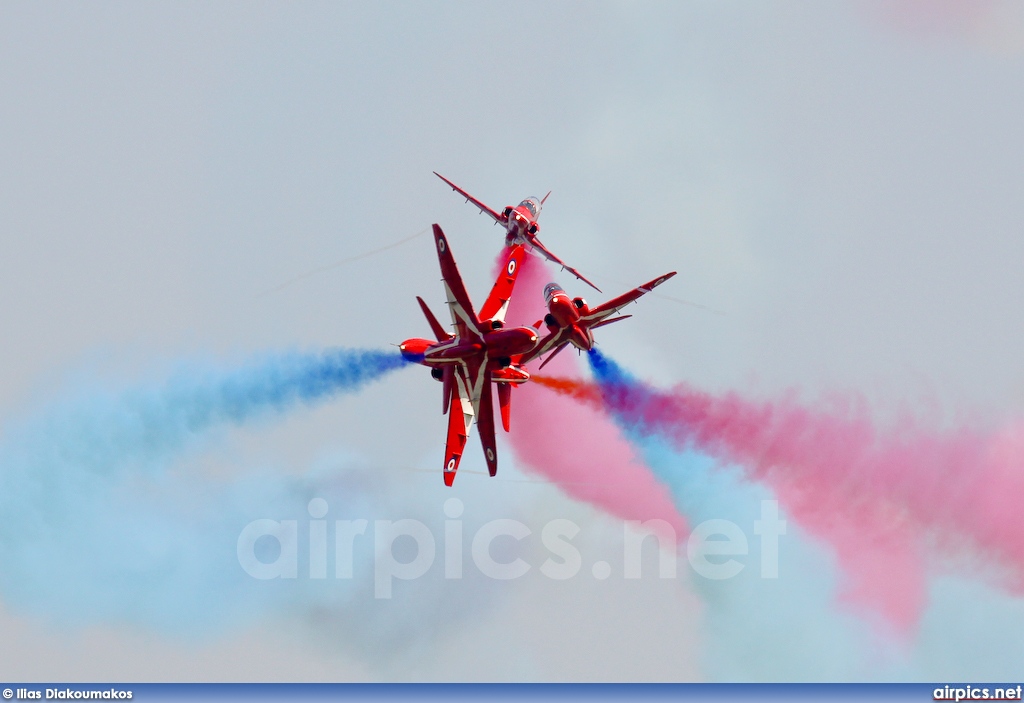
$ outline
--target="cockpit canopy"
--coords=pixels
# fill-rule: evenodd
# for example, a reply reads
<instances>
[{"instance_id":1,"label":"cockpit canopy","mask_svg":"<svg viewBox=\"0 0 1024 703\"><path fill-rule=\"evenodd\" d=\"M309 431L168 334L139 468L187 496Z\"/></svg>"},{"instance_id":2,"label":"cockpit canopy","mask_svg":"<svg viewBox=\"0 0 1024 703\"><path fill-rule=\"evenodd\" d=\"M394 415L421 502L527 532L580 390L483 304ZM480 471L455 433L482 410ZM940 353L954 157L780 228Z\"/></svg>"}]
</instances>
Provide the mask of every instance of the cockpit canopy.
<instances>
[{"instance_id":1,"label":"cockpit canopy","mask_svg":"<svg viewBox=\"0 0 1024 703\"><path fill-rule=\"evenodd\" d=\"M564 292L560 285L553 282L546 285L544 289L544 296L546 301L550 301L551 297L557 293Z\"/></svg>"},{"instance_id":2,"label":"cockpit canopy","mask_svg":"<svg viewBox=\"0 0 1024 703\"><path fill-rule=\"evenodd\" d=\"M520 203L520 207L524 207L530 212L533 219L536 220L541 210L540 199L533 197L524 200Z\"/></svg>"}]
</instances>

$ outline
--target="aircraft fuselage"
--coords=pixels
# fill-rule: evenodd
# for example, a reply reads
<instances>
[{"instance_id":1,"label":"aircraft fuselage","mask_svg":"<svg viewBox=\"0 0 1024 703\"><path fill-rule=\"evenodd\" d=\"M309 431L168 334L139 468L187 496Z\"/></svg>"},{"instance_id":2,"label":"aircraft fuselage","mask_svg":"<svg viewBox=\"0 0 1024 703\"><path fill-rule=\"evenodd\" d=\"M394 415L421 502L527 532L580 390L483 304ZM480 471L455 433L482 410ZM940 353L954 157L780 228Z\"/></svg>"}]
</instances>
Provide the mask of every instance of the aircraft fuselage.
<instances>
[{"instance_id":1,"label":"aircraft fuselage","mask_svg":"<svg viewBox=\"0 0 1024 703\"><path fill-rule=\"evenodd\" d=\"M508 369L511 358L529 352L537 345L539 338L536 330L530 326L496 330L482 336L481 341L467 341L454 338L440 342L419 338L412 338L404 341L400 346L401 354L408 360L433 368L438 368L475 358L486 357L493 379L498 382L520 383L528 380L529 375L525 370L494 373Z\"/></svg>"},{"instance_id":2,"label":"aircraft fuselage","mask_svg":"<svg viewBox=\"0 0 1024 703\"><path fill-rule=\"evenodd\" d=\"M540 201L536 198L527 198L514 208L510 206L505 209L506 221L506 243L510 246L519 243L530 244L539 227L537 221L541 208Z\"/></svg>"},{"instance_id":3,"label":"aircraft fuselage","mask_svg":"<svg viewBox=\"0 0 1024 703\"><path fill-rule=\"evenodd\" d=\"M583 351L589 351L593 348L594 340L593 335L588 326L581 324L581 317L589 311L588 306L583 298L571 299L562 288L552 282L545 287L545 300L550 314L545 320L549 329L553 331L563 328L568 330L568 340L577 348Z\"/></svg>"}]
</instances>

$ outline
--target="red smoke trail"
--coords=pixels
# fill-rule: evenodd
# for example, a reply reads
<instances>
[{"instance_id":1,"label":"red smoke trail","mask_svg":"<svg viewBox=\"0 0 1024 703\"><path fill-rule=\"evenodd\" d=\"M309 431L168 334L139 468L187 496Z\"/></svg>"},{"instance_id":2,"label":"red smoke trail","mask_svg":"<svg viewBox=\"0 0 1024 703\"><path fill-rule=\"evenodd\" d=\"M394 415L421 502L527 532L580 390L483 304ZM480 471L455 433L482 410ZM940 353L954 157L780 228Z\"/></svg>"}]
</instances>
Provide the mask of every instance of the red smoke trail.
<instances>
[{"instance_id":1,"label":"red smoke trail","mask_svg":"<svg viewBox=\"0 0 1024 703\"><path fill-rule=\"evenodd\" d=\"M551 395L529 382L513 391L512 409L511 446L519 459L557 484L569 497L590 503L619 518L633 520L663 519L670 523L681 537L686 534L685 521L676 509L668 489L653 476L619 428L599 406L586 407L570 399ZM507 318L509 323L530 325L542 318L545 312L542 289L552 279L544 263L529 255L522 263ZM578 364L572 351L565 350L544 369L564 377L579 377ZM504 265L503 252L497 265Z\"/></svg>"},{"instance_id":2,"label":"red smoke trail","mask_svg":"<svg viewBox=\"0 0 1024 703\"><path fill-rule=\"evenodd\" d=\"M533 374L531 382L570 397L599 409L605 406L598 386L578 378L562 378Z\"/></svg>"},{"instance_id":3,"label":"red smoke trail","mask_svg":"<svg viewBox=\"0 0 1024 703\"><path fill-rule=\"evenodd\" d=\"M931 432L909 421L882 430L871 420L862 402L851 399L844 407L821 411L809 409L788 398L770 402L751 402L734 393L714 396L683 385L662 392L628 378L609 360L598 357L594 365L600 387L570 379L533 379L538 384L591 404L599 391L610 410L641 433L662 435L683 449L693 449L741 467L749 477L772 487L792 518L813 535L831 544L847 577L844 596L883 614L887 622L906 633L912 630L923 610L925 581L922 553L928 539L938 540L939 546L963 548L966 538L989 559L1009 568L1009 587L1021 592L1024 561L1024 517L1020 509L1020 496L1024 494L1024 434L1019 426L990 437L966 428L946 433Z\"/></svg>"}]
</instances>

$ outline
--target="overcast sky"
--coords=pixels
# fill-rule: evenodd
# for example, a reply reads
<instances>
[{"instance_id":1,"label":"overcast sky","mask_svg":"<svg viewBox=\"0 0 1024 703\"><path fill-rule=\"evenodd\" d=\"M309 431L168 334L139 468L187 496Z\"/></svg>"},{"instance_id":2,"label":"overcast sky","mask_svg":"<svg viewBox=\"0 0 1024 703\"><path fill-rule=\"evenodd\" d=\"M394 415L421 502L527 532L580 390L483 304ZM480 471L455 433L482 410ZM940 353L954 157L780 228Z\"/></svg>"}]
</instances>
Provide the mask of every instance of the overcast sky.
<instances>
[{"instance_id":1,"label":"overcast sky","mask_svg":"<svg viewBox=\"0 0 1024 703\"><path fill-rule=\"evenodd\" d=\"M612 295L672 269L680 275L640 306L631 321L602 331L602 348L638 375L665 386L682 381L710 391L739 389L758 397L793 388L810 397L838 389L863 392L882 414L909 406L935 419L996 425L1024 414L1024 235L1024 11L1014 2L913 2L472 3L6 3L0 6L0 381L0 417L5 427L81 378L126 384L188 357L228 363L270 350L381 347L428 333L414 296L440 307L443 297L429 234L354 264L293 280L320 267L411 237L438 221L446 230L473 297L484 296L502 233L431 174L440 172L495 208L552 190L540 220L546 244ZM430 634L419 649L397 653L326 643L315 622L272 612L214 636L180 637L123 621L69 625L0 601L3 670L16 679L697 679L757 674L709 668L700 653L701 596L686 582L647 578L503 583L468 618ZM211 470L242 476L253 463L296 477L338 452L374 467L438 468L443 431L436 386L422 370L405 370L366 391L237 436L208 460ZM964 664L965 675L1021 660L1021 640L998 634L1007 621L1024 624L1020 602L957 582L940 588L926 630L892 665L833 671L838 677L937 677L966 655L937 644L957 624L943 614L968 601L977 609L976 633L1018 647L987 669ZM548 519L571 518L584 525L588 544L622 540L622 524L521 473L507 453L501 507L539 529ZM439 475L389 481L391 491L423 490L423 514L442 520ZM482 520L495 483L459 473L474 514ZM470 471L483 467L474 440L466 455ZM602 297L561 275L571 293ZM793 677L821 675L808 661Z\"/></svg>"}]
</instances>

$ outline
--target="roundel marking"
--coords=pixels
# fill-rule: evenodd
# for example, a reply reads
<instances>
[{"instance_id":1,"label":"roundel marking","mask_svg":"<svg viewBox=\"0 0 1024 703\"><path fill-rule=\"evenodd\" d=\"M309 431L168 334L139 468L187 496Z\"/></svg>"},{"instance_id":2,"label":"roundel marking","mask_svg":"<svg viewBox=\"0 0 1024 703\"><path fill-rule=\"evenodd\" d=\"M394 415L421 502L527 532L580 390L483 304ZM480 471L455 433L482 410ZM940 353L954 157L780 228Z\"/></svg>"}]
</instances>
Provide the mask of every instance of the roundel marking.
<instances>
[{"instance_id":1,"label":"roundel marking","mask_svg":"<svg viewBox=\"0 0 1024 703\"><path fill-rule=\"evenodd\" d=\"M454 471L455 467L456 461L455 457L452 457L446 465L445 470L446 472L450 472Z\"/></svg>"},{"instance_id":2,"label":"roundel marking","mask_svg":"<svg viewBox=\"0 0 1024 703\"><path fill-rule=\"evenodd\" d=\"M438 248L440 252L444 253L446 250L446 243L444 237L438 237L437 244L438 242Z\"/></svg>"},{"instance_id":3,"label":"roundel marking","mask_svg":"<svg viewBox=\"0 0 1024 703\"><path fill-rule=\"evenodd\" d=\"M517 262L514 258L509 260L507 267L507 272L510 276L514 273L517 267Z\"/></svg>"},{"instance_id":4,"label":"roundel marking","mask_svg":"<svg viewBox=\"0 0 1024 703\"><path fill-rule=\"evenodd\" d=\"M488 448L486 453L487 455L488 460L493 462L495 459L494 453L492 449Z\"/></svg>"}]
</instances>

